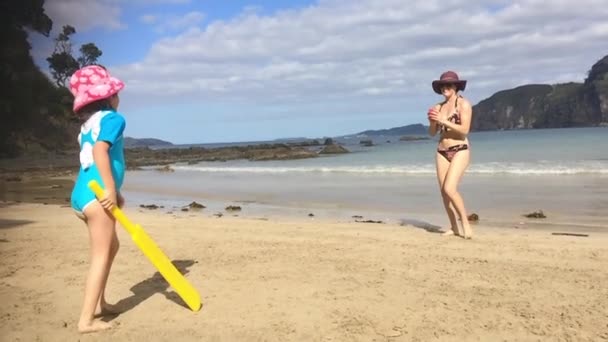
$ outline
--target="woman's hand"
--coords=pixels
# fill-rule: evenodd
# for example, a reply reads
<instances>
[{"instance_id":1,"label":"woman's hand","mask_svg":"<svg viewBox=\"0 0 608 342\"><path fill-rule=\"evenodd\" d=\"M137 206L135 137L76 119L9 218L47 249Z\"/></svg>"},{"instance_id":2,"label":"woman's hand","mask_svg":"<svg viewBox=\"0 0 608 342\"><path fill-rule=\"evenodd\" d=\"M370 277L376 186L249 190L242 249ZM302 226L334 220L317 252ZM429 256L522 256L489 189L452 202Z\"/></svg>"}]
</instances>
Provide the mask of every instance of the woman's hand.
<instances>
[{"instance_id":1,"label":"woman's hand","mask_svg":"<svg viewBox=\"0 0 608 342\"><path fill-rule=\"evenodd\" d=\"M112 189L113 190L106 189L104 192L104 196L100 199L99 200L100 204L107 210L111 210L116 204L118 202L117 198L117 194L116 191Z\"/></svg>"},{"instance_id":2,"label":"woman's hand","mask_svg":"<svg viewBox=\"0 0 608 342\"><path fill-rule=\"evenodd\" d=\"M439 112L434 108L430 108L427 114L427 115L429 122L436 122L436 124L439 120Z\"/></svg>"}]
</instances>

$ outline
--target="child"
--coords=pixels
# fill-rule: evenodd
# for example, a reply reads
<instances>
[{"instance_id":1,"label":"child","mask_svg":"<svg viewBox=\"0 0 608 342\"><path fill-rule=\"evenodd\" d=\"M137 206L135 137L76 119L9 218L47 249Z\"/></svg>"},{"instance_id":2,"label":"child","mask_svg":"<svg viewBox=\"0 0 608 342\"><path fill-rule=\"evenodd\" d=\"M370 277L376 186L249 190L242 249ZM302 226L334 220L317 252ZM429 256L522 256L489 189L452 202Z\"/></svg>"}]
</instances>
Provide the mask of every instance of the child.
<instances>
[{"instance_id":1,"label":"child","mask_svg":"<svg viewBox=\"0 0 608 342\"><path fill-rule=\"evenodd\" d=\"M78 325L79 332L86 333L109 329L111 324L93 319L98 316L115 312L111 306L106 302L105 289L111 267L119 246L116 230L116 223L109 211L114 205L122 206L125 202L120 192L125 172L125 165L123 147L123 132L125 128L125 119L116 111L119 104L118 92L124 87L124 82L112 77L102 66L92 65L81 68L70 78L70 90L74 96L73 110L83 121L78 139L80 146L80 169L71 197L72 208L76 211L77 216L85 222L89 231L91 251L91 263L85 286L84 302ZM95 178L105 189L105 196L98 200L86 184Z\"/></svg>"}]
</instances>

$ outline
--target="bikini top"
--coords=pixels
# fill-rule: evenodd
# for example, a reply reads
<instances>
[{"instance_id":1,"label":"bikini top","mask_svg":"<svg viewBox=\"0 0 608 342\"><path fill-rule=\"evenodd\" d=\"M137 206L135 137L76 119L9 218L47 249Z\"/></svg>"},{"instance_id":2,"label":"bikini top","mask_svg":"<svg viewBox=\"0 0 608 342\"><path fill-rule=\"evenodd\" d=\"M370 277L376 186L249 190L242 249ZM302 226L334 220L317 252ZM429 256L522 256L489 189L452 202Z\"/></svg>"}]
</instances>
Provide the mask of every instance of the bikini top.
<instances>
[{"instance_id":1,"label":"bikini top","mask_svg":"<svg viewBox=\"0 0 608 342\"><path fill-rule=\"evenodd\" d=\"M461 118L460 114L458 110L458 98L460 98L460 96L459 95L456 99L454 107L455 111L452 115L448 117L448 121L452 122L456 124L461 124ZM441 125L439 125L442 131L448 131L448 127L445 126L440 124ZM440 104L439 112L443 106L447 101Z\"/></svg>"}]
</instances>

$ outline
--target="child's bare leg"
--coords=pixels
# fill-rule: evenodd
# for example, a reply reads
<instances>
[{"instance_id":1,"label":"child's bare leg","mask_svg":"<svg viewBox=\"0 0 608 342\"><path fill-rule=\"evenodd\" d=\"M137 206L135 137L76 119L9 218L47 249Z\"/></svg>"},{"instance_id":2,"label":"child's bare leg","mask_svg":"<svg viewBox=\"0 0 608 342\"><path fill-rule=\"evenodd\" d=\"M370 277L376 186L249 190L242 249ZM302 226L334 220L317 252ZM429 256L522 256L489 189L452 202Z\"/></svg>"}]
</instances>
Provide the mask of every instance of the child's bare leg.
<instances>
[{"instance_id":1,"label":"child's bare leg","mask_svg":"<svg viewBox=\"0 0 608 342\"><path fill-rule=\"evenodd\" d=\"M111 254L111 248L115 224L114 219L109 216L98 202L94 202L86 208L87 223L89 231L91 250L91 263L85 286L85 292L83 306L78 325L79 332L86 333L108 329L112 326L108 323L94 320L94 315L103 287L104 280L107 276L107 272Z\"/></svg>"},{"instance_id":2,"label":"child's bare leg","mask_svg":"<svg viewBox=\"0 0 608 342\"><path fill-rule=\"evenodd\" d=\"M119 241L114 227L114 231L110 253L110 257L108 266L105 278L103 284L100 297L95 313L96 316L103 315L111 315L120 313L119 309L107 303L105 296L105 291L111 268L113 264L114 259L119 249Z\"/></svg>"},{"instance_id":3,"label":"child's bare leg","mask_svg":"<svg viewBox=\"0 0 608 342\"><path fill-rule=\"evenodd\" d=\"M102 289L100 299L97 307L95 311L95 316L112 315L120 313L120 311L112 305L108 304L105 298L105 290L109 276L110 270L114 259L119 249L119 241L117 236L115 232L112 242L109 268L107 272ZM82 214L76 214L83 222L87 223L86 217Z\"/></svg>"},{"instance_id":4,"label":"child's bare leg","mask_svg":"<svg viewBox=\"0 0 608 342\"><path fill-rule=\"evenodd\" d=\"M111 252L109 267L107 271L107 275L104 282L98 306L96 310L96 315L109 315L116 314L120 312L115 306L108 304L105 296L105 292L110 271L114 260L117 253L119 249L120 244L116 232L116 224L112 241ZM118 202L117 203L118 207L122 209L125 203L124 198L120 193L117 198Z\"/></svg>"}]
</instances>

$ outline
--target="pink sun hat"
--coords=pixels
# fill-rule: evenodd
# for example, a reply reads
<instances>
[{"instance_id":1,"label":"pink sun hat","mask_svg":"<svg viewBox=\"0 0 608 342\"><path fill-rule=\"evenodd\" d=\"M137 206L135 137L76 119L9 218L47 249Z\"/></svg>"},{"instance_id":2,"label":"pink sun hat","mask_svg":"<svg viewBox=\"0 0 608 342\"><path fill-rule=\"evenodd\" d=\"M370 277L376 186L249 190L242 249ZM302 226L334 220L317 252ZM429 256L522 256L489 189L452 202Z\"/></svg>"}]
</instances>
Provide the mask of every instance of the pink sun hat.
<instances>
[{"instance_id":1,"label":"pink sun hat","mask_svg":"<svg viewBox=\"0 0 608 342\"><path fill-rule=\"evenodd\" d=\"M97 65L89 65L78 70L70 77L70 90L74 97L73 111L76 112L83 107L93 102L107 98L117 93L124 88L124 83L118 79L111 76L105 68Z\"/></svg>"}]
</instances>

